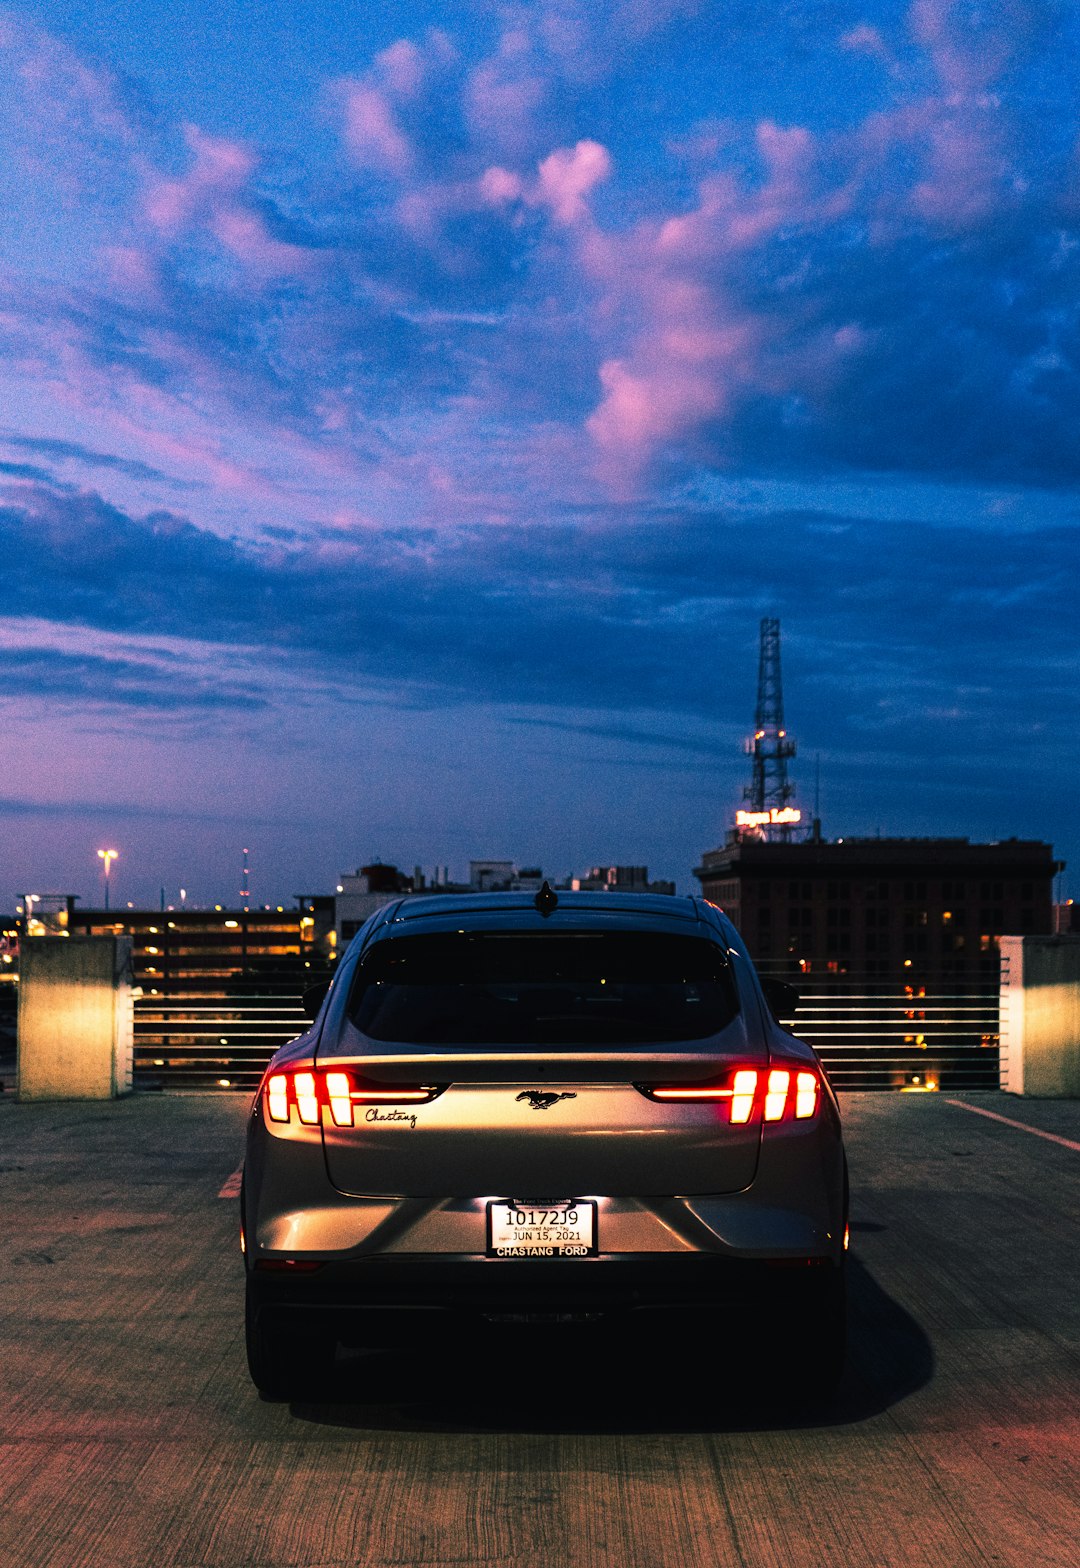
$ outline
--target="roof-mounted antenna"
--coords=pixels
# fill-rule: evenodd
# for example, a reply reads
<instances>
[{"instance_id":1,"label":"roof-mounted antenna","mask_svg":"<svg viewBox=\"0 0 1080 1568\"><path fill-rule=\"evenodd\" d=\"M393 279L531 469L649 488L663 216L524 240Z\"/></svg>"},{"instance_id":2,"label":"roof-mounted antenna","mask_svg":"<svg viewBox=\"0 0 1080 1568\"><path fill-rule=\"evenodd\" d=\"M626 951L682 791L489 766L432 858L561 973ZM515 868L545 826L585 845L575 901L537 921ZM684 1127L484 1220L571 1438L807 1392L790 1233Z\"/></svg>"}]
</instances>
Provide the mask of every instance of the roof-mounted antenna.
<instances>
[{"instance_id":1,"label":"roof-mounted antenna","mask_svg":"<svg viewBox=\"0 0 1080 1568\"><path fill-rule=\"evenodd\" d=\"M548 918L558 906L558 898L556 893L551 887L546 878L534 899L534 905L543 918Z\"/></svg>"}]
</instances>

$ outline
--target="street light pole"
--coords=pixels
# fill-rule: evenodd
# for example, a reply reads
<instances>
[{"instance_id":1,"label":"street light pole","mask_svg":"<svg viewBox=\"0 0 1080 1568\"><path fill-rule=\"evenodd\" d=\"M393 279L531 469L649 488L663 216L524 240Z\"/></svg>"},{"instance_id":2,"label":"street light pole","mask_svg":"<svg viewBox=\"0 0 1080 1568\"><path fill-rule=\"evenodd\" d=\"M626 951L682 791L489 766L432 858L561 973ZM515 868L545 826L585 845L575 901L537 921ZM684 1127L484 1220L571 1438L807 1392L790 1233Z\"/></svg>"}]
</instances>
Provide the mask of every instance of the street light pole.
<instances>
[{"instance_id":1,"label":"street light pole","mask_svg":"<svg viewBox=\"0 0 1080 1568\"><path fill-rule=\"evenodd\" d=\"M104 905L105 911L109 911L109 879L112 861L118 858L118 852L113 849L99 849L96 855L103 861L105 882L105 888Z\"/></svg>"}]
</instances>

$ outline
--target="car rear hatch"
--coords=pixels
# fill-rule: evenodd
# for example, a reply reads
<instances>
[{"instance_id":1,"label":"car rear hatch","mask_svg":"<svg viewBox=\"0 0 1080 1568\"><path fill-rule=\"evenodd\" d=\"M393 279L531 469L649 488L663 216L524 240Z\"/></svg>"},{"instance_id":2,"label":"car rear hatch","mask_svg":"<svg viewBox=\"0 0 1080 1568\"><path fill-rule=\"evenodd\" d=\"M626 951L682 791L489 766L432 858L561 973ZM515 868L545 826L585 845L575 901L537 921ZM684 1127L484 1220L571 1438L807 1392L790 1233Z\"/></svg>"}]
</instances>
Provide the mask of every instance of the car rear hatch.
<instances>
[{"instance_id":1,"label":"car rear hatch","mask_svg":"<svg viewBox=\"0 0 1080 1568\"><path fill-rule=\"evenodd\" d=\"M761 1123L733 1121L729 1087L735 1072L766 1064L760 1029L748 1028L725 951L705 937L593 931L545 934L467 932L394 938L374 945L357 972L344 1017L324 1036L317 1055L320 1070L347 1074L351 1098L346 1118L323 1117L327 1170L335 1187L350 1194L431 1197L513 1196L519 1198L715 1193L741 1190L753 1182ZM653 1091L701 1085L719 1086L717 1098L655 1099Z\"/></svg>"}]
</instances>

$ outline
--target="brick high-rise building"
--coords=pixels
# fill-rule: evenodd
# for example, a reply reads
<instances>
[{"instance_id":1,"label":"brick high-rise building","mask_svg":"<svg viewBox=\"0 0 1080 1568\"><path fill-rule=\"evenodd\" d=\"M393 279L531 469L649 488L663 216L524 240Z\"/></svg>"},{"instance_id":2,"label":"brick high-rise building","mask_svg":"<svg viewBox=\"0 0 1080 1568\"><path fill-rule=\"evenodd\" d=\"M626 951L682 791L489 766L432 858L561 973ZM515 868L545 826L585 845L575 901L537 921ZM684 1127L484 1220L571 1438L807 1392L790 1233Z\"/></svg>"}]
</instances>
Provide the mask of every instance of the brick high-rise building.
<instances>
[{"instance_id":1,"label":"brick high-rise building","mask_svg":"<svg viewBox=\"0 0 1080 1568\"><path fill-rule=\"evenodd\" d=\"M943 979L997 983L999 937L1006 934L1049 933L1054 929L1052 882L1061 866L1048 843L1013 839L981 845L961 839L846 838L838 841L770 842L743 835L704 855L695 872L705 896L724 909L738 927L755 959L775 972L854 975L922 984Z\"/></svg>"}]
</instances>

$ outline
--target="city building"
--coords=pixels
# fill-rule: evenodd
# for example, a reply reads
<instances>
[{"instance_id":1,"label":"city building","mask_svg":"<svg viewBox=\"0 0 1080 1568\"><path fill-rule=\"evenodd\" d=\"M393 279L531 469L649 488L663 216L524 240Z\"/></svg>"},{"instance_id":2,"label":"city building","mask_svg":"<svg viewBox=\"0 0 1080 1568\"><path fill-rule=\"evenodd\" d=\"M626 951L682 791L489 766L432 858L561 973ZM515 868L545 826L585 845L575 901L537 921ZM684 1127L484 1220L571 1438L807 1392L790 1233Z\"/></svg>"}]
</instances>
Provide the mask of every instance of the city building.
<instances>
[{"instance_id":1,"label":"city building","mask_svg":"<svg viewBox=\"0 0 1080 1568\"><path fill-rule=\"evenodd\" d=\"M302 907L291 909L134 910L70 909L67 928L72 935L129 935L132 939L134 980L146 996L196 994L203 996L226 996L256 989L297 989L312 969L325 969L327 950L316 941L314 915Z\"/></svg>"},{"instance_id":2,"label":"city building","mask_svg":"<svg viewBox=\"0 0 1080 1568\"><path fill-rule=\"evenodd\" d=\"M469 890L476 892L515 891L538 891L543 881L543 873L540 867L518 868L513 861L499 860L470 860Z\"/></svg>"},{"instance_id":3,"label":"city building","mask_svg":"<svg viewBox=\"0 0 1080 1568\"><path fill-rule=\"evenodd\" d=\"M516 870L510 886L512 891L533 892L539 891L544 881L543 871L540 867L524 867Z\"/></svg>"},{"instance_id":4,"label":"city building","mask_svg":"<svg viewBox=\"0 0 1080 1568\"><path fill-rule=\"evenodd\" d=\"M467 883L450 882L447 867L436 867L430 881L418 865L410 877L396 867L378 862L359 868L355 874L342 874L337 884L333 924L338 951L348 943L373 912L395 898L416 893L481 893L499 891L538 891L544 876L538 867L518 869L512 860L474 859L469 861L469 879ZM317 901L307 898L309 905Z\"/></svg>"},{"instance_id":5,"label":"city building","mask_svg":"<svg viewBox=\"0 0 1080 1568\"><path fill-rule=\"evenodd\" d=\"M673 896L675 892L675 882L660 880L650 882L647 866L634 866L614 865L610 866L594 866L583 876L571 879L569 886L572 891L642 892Z\"/></svg>"},{"instance_id":6,"label":"city building","mask_svg":"<svg viewBox=\"0 0 1080 1568\"><path fill-rule=\"evenodd\" d=\"M471 889L478 892L509 891L515 875L515 867L513 861L503 860L469 860L469 884Z\"/></svg>"},{"instance_id":7,"label":"city building","mask_svg":"<svg viewBox=\"0 0 1080 1568\"><path fill-rule=\"evenodd\" d=\"M1054 930L1053 877L1062 868L1048 843L1014 839L978 845L965 838L846 838L835 841L772 842L733 833L726 846L707 853L694 872L706 897L724 909L739 929L756 960L777 971L847 974L896 979L912 985L948 978L997 983L999 938L1004 934L1050 933Z\"/></svg>"},{"instance_id":8,"label":"city building","mask_svg":"<svg viewBox=\"0 0 1080 1568\"><path fill-rule=\"evenodd\" d=\"M323 962L334 963L338 952L338 936L336 928L337 894L294 894L295 902L303 917L308 917L303 926L308 946L312 946Z\"/></svg>"},{"instance_id":9,"label":"city building","mask_svg":"<svg viewBox=\"0 0 1080 1568\"><path fill-rule=\"evenodd\" d=\"M337 884L334 905L334 927L336 944L339 952L376 910L396 898L424 887L424 877L417 866L412 877L400 872L396 866L375 862L360 868L353 874L341 874Z\"/></svg>"}]
</instances>

